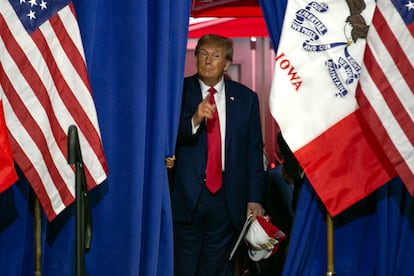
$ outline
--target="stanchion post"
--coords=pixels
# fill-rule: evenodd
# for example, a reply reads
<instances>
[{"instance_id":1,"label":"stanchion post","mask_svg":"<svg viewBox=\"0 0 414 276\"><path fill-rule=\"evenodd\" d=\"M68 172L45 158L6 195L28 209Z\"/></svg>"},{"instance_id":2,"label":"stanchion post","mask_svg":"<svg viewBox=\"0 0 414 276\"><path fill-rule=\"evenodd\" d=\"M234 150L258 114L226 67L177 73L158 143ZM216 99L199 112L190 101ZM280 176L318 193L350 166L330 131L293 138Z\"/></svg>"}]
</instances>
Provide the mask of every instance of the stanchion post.
<instances>
[{"instance_id":1,"label":"stanchion post","mask_svg":"<svg viewBox=\"0 0 414 276\"><path fill-rule=\"evenodd\" d=\"M37 197L35 195L34 200L34 246L35 260L34 275L37 276L41 276L42 272L41 261L42 254L41 245L41 210L40 203Z\"/></svg>"},{"instance_id":2,"label":"stanchion post","mask_svg":"<svg viewBox=\"0 0 414 276\"><path fill-rule=\"evenodd\" d=\"M334 230L333 221L331 216L330 216L327 211L327 269L326 276L335 276L336 274L334 271L334 236L333 238Z\"/></svg>"},{"instance_id":3,"label":"stanchion post","mask_svg":"<svg viewBox=\"0 0 414 276\"><path fill-rule=\"evenodd\" d=\"M78 135L76 125L70 125L68 132L68 163L74 165L75 169L75 211L76 215L75 220L75 276L84 276L85 256L85 224L84 193L86 193L86 188L85 177L83 168L83 164Z\"/></svg>"}]
</instances>

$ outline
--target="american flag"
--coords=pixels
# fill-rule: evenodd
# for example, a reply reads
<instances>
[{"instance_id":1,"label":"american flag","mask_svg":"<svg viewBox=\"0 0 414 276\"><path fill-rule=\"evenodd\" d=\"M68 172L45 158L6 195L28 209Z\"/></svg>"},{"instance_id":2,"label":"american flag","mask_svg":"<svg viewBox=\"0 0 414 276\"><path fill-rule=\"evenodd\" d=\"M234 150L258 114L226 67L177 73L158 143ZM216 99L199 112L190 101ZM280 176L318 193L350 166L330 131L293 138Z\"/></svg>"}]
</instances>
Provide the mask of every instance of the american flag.
<instances>
[{"instance_id":1,"label":"american flag","mask_svg":"<svg viewBox=\"0 0 414 276\"><path fill-rule=\"evenodd\" d=\"M414 53L413 49L414 41L414 0L378 0L372 23L368 34L364 60L365 70L361 73L360 86L357 92L357 99L366 120L384 153L403 181L412 196L414 192L414 72Z\"/></svg>"},{"instance_id":2,"label":"american flag","mask_svg":"<svg viewBox=\"0 0 414 276\"><path fill-rule=\"evenodd\" d=\"M73 202L75 193L74 188L75 177L74 170L67 162L67 132L70 125L77 126L88 188L90 189L101 183L106 179L108 171L102 145L96 112L91 91L80 33L72 1L46 0L16 0L14 1L0 1L0 82L6 123L9 131L13 157L33 188L49 220L53 220L64 208Z\"/></svg>"}]
</instances>

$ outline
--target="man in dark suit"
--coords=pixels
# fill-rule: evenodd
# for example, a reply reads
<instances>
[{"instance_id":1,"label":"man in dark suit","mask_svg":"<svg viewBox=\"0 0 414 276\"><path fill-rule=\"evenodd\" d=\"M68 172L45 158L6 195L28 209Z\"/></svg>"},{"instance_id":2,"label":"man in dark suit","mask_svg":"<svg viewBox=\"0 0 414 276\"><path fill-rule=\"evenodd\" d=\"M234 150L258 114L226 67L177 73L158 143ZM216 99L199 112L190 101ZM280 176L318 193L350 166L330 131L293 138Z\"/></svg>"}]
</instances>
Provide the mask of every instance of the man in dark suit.
<instances>
[{"instance_id":1,"label":"man in dark suit","mask_svg":"<svg viewBox=\"0 0 414 276\"><path fill-rule=\"evenodd\" d=\"M255 217L264 215L262 204L264 185L263 146L258 99L257 94L242 84L224 78L224 74L231 64L233 53L233 43L231 39L215 35L205 35L199 40L195 50L197 74L185 79L183 93L179 131L177 141L174 183L171 190L172 211L174 223L174 241L175 275L209 275L213 276L226 275L233 275L233 265L229 260L229 256L238 234L247 216L251 214ZM221 170L218 190L211 191L207 186L210 177L207 172L208 154L207 127L217 111L221 137L221 157L220 164L216 164ZM214 95L208 92L212 86L217 91ZM213 96L216 103L211 102Z\"/></svg>"}]
</instances>

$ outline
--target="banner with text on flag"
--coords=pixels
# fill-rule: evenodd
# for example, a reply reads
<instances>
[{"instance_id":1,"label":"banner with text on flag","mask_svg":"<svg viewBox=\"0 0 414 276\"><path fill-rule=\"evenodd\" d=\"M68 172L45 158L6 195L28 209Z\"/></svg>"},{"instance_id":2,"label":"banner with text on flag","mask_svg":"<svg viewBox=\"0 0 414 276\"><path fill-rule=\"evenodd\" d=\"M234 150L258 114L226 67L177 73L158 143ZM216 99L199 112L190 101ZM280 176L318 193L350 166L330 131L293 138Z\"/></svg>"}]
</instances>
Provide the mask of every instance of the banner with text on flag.
<instances>
[{"instance_id":1,"label":"banner with text on flag","mask_svg":"<svg viewBox=\"0 0 414 276\"><path fill-rule=\"evenodd\" d=\"M67 132L70 125L77 125L88 189L92 188L104 181L107 176L107 166L103 150L95 107L93 101L80 33L72 1L65 0L41 1L11 0L9 1L0 1L0 82L6 123L10 136L10 142L14 159L25 175L36 194L49 220L51 220L74 200L74 190L75 178L74 169L67 163Z\"/></svg>"},{"instance_id":2,"label":"banner with text on flag","mask_svg":"<svg viewBox=\"0 0 414 276\"><path fill-rule=\"evenodd\" d=\"M359 122L361 116L355 96L357 86L360 76L367 34L375 8L375 1L294 1L288 1L280 42L275 59L275 67L269 102L271 113L279 125L285 139L303 168L312 185L331 216L336 215L369 194L396 174L386 159L379 157L368 140Z\"/></svg>"}]
</instances>

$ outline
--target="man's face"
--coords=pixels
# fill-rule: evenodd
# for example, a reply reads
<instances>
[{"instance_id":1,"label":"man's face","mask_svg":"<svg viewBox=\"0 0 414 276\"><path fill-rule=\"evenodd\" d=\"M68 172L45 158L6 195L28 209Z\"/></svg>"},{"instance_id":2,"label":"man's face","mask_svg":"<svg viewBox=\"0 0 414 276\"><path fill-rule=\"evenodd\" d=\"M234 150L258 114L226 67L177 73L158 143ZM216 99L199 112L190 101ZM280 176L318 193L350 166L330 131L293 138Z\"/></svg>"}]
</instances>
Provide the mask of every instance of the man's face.
<instances>
[{"instance_id":1,"label":"man's face","mask_svg":"<svg viewBox=\"0 0 414 276\"><path fill-rule=\"evenodd\" d=\"M229 67L231 63L225 57L225 47L219 46L212 44L206 44L200 47L199 52L196 58L196 64L199 77L203 82L210 86L213 86L220 81L223 74Z\"/></svg>"}]
</instances>

